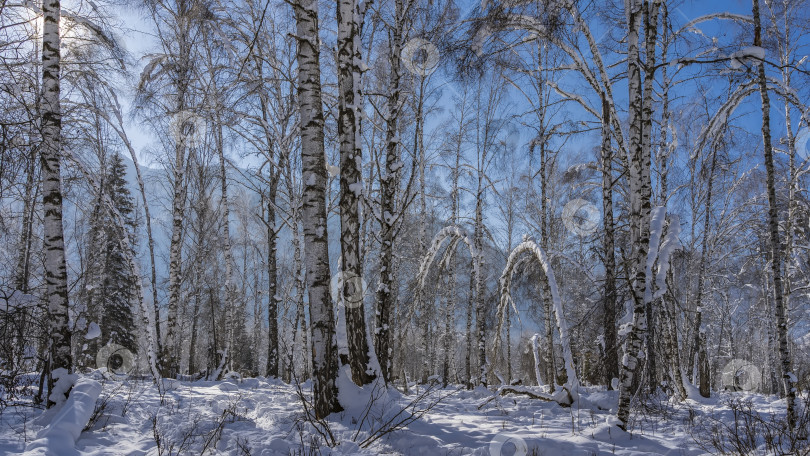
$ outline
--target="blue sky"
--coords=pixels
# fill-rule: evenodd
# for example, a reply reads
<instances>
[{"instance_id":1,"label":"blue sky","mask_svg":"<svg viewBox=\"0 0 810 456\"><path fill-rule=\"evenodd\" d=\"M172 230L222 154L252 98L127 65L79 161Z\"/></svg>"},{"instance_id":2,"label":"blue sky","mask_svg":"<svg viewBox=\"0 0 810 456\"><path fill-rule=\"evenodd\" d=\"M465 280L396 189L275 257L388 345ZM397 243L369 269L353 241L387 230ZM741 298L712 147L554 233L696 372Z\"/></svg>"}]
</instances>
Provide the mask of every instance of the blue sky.
<instances>
[{"instance_id":1,"label":"blue sky","mask_svg":"<svg viewBox=\"0 0 810 456\"><path fill-rule=\"evenodd\" d=\"M115 9L126 28L120 31L126 46L136 59L156 50L156 43L152 36L150 21L142 17L143 11L128 7L120 7ZM747 16L751 14L751 1L733 0L718 1L688 1L676 6L670 5L670 17L677 28L693 19L710 13L726 11ZM728 20L715 20L701 23L697 27L707 37L717 37L720 44L732 44L729 52L751 45L753 38L749 32L740 37L740 43L734 43L741 29L740 25ZM562 167L573 165L592 159L592 151L599 141L598 132L584 133L567 140L559 158ZM736 122L754 138L758 135L760 124L760 102L758 96L750 96L736 111ZM428 120L427 129L437 126L450 115L454 107L451 97L456 91L445 69L440 69L433 77L434 83L443 85L443 97L439 104L444 110ZM129 120L128 131L143 164L153 163L151 157L142 151L154 143L153 132L139 125L137 121ZM779 100L774 96L772 103L772 127L774 131L775 143L784 133L784 111ZM623 117L626 106L626 82L618 81L614 86L614 95L618 104L619 115ZM580 90L581 95L592 100L594 96L582 82L571 85L569 78L565 77L559 82L562 87L575 91ZM679 97L672 101L675 106L686 98L696 96L690 89L695 85L685 84L672 92ZM565 113L574 118L592 119L573 102L564 107ZM477 3L468 2L466 8L462 7L462 18L469 17ZM682 78L700 71L701 67L696 65L685 70L677 77ZM521 149L525 150L530 134L524 130L519 137ZM510 101L517 111L525 111L518 96L513 96ZM143 60L137 60L132 69L135 82L143 64ZM725 83L721 80L713 84L710 79L705 79L710 89L714 86L720 92ZM603 25L594 23L592 29L597 38L605 34L598 29ZM609 71L613 74L624 70L625 64L620 63ZM125 103L131 99L131 92L122 97ZM605 58L615 60L619 57L613 55ZM443 178L443 172L439 171L436 177ZM681 162L675 165L684 165L682 153ZM803 43L803 48L808 49L807 43ZM324 58L324 65L328 65L328 60ZM761 140L758 144L761 152Z\"/></svg>"}]
</instances>

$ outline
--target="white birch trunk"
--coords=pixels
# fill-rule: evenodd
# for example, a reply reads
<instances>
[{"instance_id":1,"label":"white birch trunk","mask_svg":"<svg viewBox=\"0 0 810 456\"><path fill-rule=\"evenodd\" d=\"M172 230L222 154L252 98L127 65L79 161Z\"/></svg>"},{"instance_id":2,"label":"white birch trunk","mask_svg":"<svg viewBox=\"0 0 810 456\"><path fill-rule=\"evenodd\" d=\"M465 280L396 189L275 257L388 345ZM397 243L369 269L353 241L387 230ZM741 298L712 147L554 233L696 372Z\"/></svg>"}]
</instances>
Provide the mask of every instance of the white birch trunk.
<instances>
[{"instance_id":1,"label":"white birch trunk","mask_svg":"<svg viewBox=\"0 0 810 456\"><path fill-rule=\"evenodd\" d=\"M216 124L214 132L216 149L219 160L220 182L221 200L220 198L223 249L225 262L225 329L224 352L216 376L217 381L221 378L225 369L232 370L232 349L236 322L234 317L235 313L236 288L233 278L233 270L234 262L232 245L230 233L230 213L228 197L227 171L222 134L222 124L218 114L214 116Z\"/></svg>"},{"instance_id":2,"label":"white birch trunk","mask_svg":"<svg viewBox=\"0 0 810 456\"><path fill-rule=\"evenodd\" d=\"M48 323L50 335L50 361L48 381L49 391L53 390L56 381L72 372L71 333L68 324L68 311L69 307L62 213L61 166L61 145L62 141L60 93L60 68L61 62L59 25L61 16L60 0L44 0L42 9L43 15L42 60L42 113L41 122L42 134L41 157L41 172L44 216L43 221L43 248L45 252L45 276ZM61 399L49 395L48 406Z\"/></svg>"},{"instance_id":3,"label":"white birch trunk","mask_svg":"<svg viewBox=\"0 0 810 456\"><path fill-rule=\"evenodd\" d=\"M647 265L650 236L651 189L649 134L644 117L648 108L645 107L641 73L643 65L640 59L639 38L643 15L646 19L646 47L655 46L654 32L657 28L657 11L653 14L645 14L644 8L651 4L637 0L625 0L625 5L628 28L628 53L629 125L628 175L630 191L630 237L632 250L631 261L631 276L633 313L631 326L626 343L620 371L620 391L617 415L620 429L626 430L629 417L634 380L639 364L639 353L642 347L647 329ZM658 1L654 0L651 7L657 9ZM653 74L647 74L647 78L651 78Z\"/></svg>"},{"instance_id":4,"label":"white birch trunk","mask_svg":"<svg viewBox=\"0 0 810 456\"><path fill-rule=\"evenodd\" d=\"M298 95L300 122L303 192L302 205L302 215L306 272L311 320L314 408L315 416L321 419L341 409L337 396L336 380L338 371L333 309L331 304L326 199L327 179L324 140L324 118L322 108L320 64L319 59L318 0L298 0L293 3L297 27Z\"/></svg>"},{"instance_id":5,"label":"white birch trunk","mask_svg":"<svg viewBox=\"0 0 810 456\"><path fill-rule=\"evenodd\" d=\"M616 268L614 234L613 201L613 174L612 170L613 152L611 148L610 129L610 111L607 100L603 98L602 103L602 138L601 157L602 179L603 215L603 249L605 273L605 280L603 300L604 353L605 357L604 363L605 383L611 388L613 379L619 377L618 348L618 340L616 324L617 318L616 299Z\"/></svg>"},{"instance_id":6,"label":"white birch trunk","mask_svg":"<svg viewBox=\"0 0 810 456\"><path fill-rule=\"evenodd\" d=\"M788 425L792 430L796 423L796 384L797 378L792 370L792 361L789 350L788 341L787 320L783 293L782 272L782 256L779 229L778 202L776 197L774 161L770 128L770 102L764 65L761 61L756 64L762 105L762 132L766 173L766 186L769 205L768 222L770 233L771 264L774 296L774 307L776 319L776 326L783 380L786 398L787 416ZM762 46L759 0L753 0L754 32L754 46Z\"/></svg>"},{"instance_id":7,"label":"white birch trunk","mask_svg":"<svg viewBox=\"0 0 810 456\"><path fill-rule=\"evenodd\" d=\"M371 361L372 355L367 336L362 284L363 266L360 260L360 224L359 203L362 198L362 177L361 122L363 97L360 89L361 67L360 38L362 17L357 0L340 0L336 8L338 29L337 48L338 78L338 137L340 153L340 201L342 278L341 300L345 305L345 315L349 354L349 362L354 382L361 385L370 383L377 375Z\"/></svg>"},{"instance_id":8,"label":"white birch trunk","mask_svg":"<svg viewBox=\"0 0 810 456\"><path fill-rule=\"evenodd\" d=\"M399 171L402 166L399 155L399 123L401 84L401 65L403 17L404 13L403 0L395 0L395 22L391 30L389 63L391 72L387 105L388 110L386 122L385 153L385 175L381 177L380 189L381 197L380 213L381 217L380 280L376 298L377 302L375 337L375 350L378 357L383 378L387 383L392 377L392 358L391 315L395 304L394 289L396 285L394 271L394 231L398 216L395 199L399 181Z\"/></svg>"}]
</instances>

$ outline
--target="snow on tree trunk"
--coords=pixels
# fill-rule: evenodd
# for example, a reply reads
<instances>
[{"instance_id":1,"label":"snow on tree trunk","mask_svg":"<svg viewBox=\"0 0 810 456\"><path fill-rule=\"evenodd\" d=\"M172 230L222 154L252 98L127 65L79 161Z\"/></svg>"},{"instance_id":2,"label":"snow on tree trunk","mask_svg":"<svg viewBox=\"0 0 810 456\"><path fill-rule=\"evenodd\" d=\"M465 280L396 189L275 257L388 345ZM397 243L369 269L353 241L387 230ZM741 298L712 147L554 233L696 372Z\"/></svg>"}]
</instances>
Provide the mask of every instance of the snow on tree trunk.
<instances>
[{"instance_id":1,"label":"snow on tree trunk","mask_svg":"<svg viewBox=\"0 0 810 456\"><path fill-rule=\"evenodd\" d=\"M72 373L71 334L68 324L68 314L69 304L62 215L61 164L61 149L62 139L60 93L60 66L61 62L59 25L61 14L60 0L44 0L42 5L43 21L42 50L42 86L43 84L41 115L42 142L41 147L41 172L43 201L43 249L45 253L44 271L45 275L48 324L50 336L50 374L48 380L49 390L53 391L55 379L53 372L59 369ZM54 401L49 399L48 406L53 405Z\"/></svg>"},{"instance_id":2,"label":"snow on tree trunk","mask_svg":"<svg viewBox=\"0 0 810 456\"><path fill-rule=\"evenodd\" d=\"M652 147L653 85L655 77L655 69L657 36L660 1L648 2L644 10L643 21L645 25L645 43L646 59L644 63L644 81L642 111L642 140L643 156L652 159ZM656 316L656 308L651 300L647 300L646 305L648 324L648 333L646 337L646 365L650 390L654 390L658 386L656 360L656 344L658 340L656 333L656 327L659 320ZM651 276L647 274L647 289L650 289Z\"/></svg>"},{"instance_id":3,"label":"snow on tree trunk","mask_svg":"<svg viewBox=\"0 0 810 456\"><path fill-rule=\"evenodd\" d=\"M150 262L150 280L152 295L152 306L150 310L144 302L142 309L142 321L151 321L150 333L154 331L148 350L150 358L160 367L158 354L162 353L159 309L155 255L155 244L151 222L151 215L144 182L136 152L123 126L124 124L122 113L116 96L112 93L115 106L113 112L115 123L106 111L99 110L98 115L105 119L122 141L129 152L129 156L133 162L136 179L143 206Z\"/></svg>"},{"instance_id":4,"label":"snow on tree trunk","mask_svg":"<svg viewBox=\"0 0 810 456\"><path fill-rule=\"evenodd\" d=\"M158 354L162 352L161 341L159 304L158 300L157 287L155 253L155 244L151 224L151 217L148 202L146 196L145 186L135 152L127 140L128 148L133 162L144 212L144 216L146 224L147 238L150 260L150 273L152 296L152 305L151 310L143 301L141 309L143 322L151 322L150 327L147 331L149 343L148 347L150 359L152 359L156 367L160 370L160 366Z\"/></svg>"},{"instance_id":5,"label":"snow on tree trunk","mask_svg":"<svg viewBox=\"0 0 810 456\"><path fill-rule=\"evenodd\" d=\"M171 67L171 84L173 105L170 112L174 126L174 157L169 171L172 191L171 214L172 219L169 252L168 308L165 339L160 364L164 377L175 378L180 372L180 360L182 352L181 324L178 320L180 316L182 277L182 258L184 231L185 208L187 196L187 187L186 172L192 151L193 141L186 130L189 119L188 107L192 76L195 62L192 56L193 44L191 34L195 18L187 12L191 5L179 3L173 39L177 47ZM192 134L201 133L192 131Z\"/></svg>"},{"instance_id":6,"label":"snow on tree trunk","mask_svg":"<svg viewBox=\"0 0 810 456\"><path fill-rule=\"evenodd\" d=\"M417 277L417 284L420 289L424 287L424 282L429 272L430 267L434 262L437 255L445 241L452 242L459 239L466 244L472 258L476 258L478 253L474 245L469 239L468 235L460 227L454 226L448 226L439 231L434 237L427 252L421 262ZM473 274L476 278L480 272L476 263L473 268Z\"/></svg>"},{"instance_id":7,"label":"snow on tree trunk","mask_svg":"<svg viewBox=\"0 0 810 456\"><path fill-rule=\"evenodd\" d=\"M516 266L522 255L526 254L537 261L543 272L549 285L550 296L556 320L567 380L563 388L566 394L555 398L559 403L570 404L577 400L579 384L571 350L567 324L555 277L550 265L550 261L544 250L531 240L525 240L510 253L503 272L499 280L500 299L497 312L498 320L498 327L496 332L495 349L497 353L501 344L501 334L507 307L511 302L511 285Z\"/></svg>"},{"instance_id":8,"label":"snow on tree trunk","mask_svg":"<svg viewBox=\"0 0 810 456\"><path fill-rule=\"evenodd\" d=\"M774 161L770 128L770 103L766 75L763 62L759 60L756 65L762 106L762 132L766 173L766 186L769 205L768 220L770 236L771 263L774 299L774 308L776 315L776 324L784 387L786 398L787 418L788 424L791 429L795 426L796 418L795 404L796 400L796 386L797 378L793 372L788 340L787 320L783 295L781 247L779 231L778 201L776 197ZM753 0L754 32L754 46L758 47L762 46L759 0Z\"/></svg>"},{"instance_id":9,"label":"snow on tree trunk","mask_svg":"<svg viewBox=\"0 0 810 456\"><path fill-rule=\"evenodd\" d=\"M362 23L362 13L357 0L340 0L336 8L338 33L337 42L338 88L338 137L340 153L340 202L342 285L339 291L345 310L350 365L353 381L359 385L369 384L377 376L371 365L370 345L367 337L362 284L363 266L360 260L360 225L359 202L362 197L362 175L361 124L362 112L360 35Z\"/></svg>"},{"instance_id":10,"label":"snow on tree trunk","mask_svg":"<svg viewBox=\"0 0 810 456\"><path fill-rule=\"evenodd\" d=\"M677 337L677 329L674 308L674 300L669 288L668 277L671 282L672 273L671 264L673 252L681 248L679 236L681 230L678 216L672 215L666 227L666 234L659 250L657 262L658 266L655 276L656 291L651 300L661 302L660 310L662 314L661 327L663 334L663 349L669 362L669 375L673 382L677 398L681 400L687 397L680 361L680 355ZM663 211L663 206L655 211Z\"/></svg>"},{"instance_id":11,"label":"snow on tree trunk","mask_svg":"<svg viewBox=\"0 0 810 456\"><path fill-rule=\"evenodd\" d=\"M317 0L297 0L292 5L295 13L298 45L297 53L298 71L298 95L300 122L302 173L303 187L302 212L306 273L311 319L314 408L316 417L321 418L341 410L337 395L336 379L338 374L337 349L335 340L334 317L330 294L330 281L326 197L327 181L324 142L324 118L322 108L321 81L319 56L318 5Z\"/></svg>"},{"instance_id":12,"label":"snow on tree trunk","mask_svg":"<svg viewBox=\"0 0 810 456\"><path fill-rule=\"evenodd\" d=\"M669 362L670 377L674 383L673 387L677 396L677 400L683 400L688 397L685 386L686 378L682 368L680 350L678 340L676 313L676 303L671 291L668 286L663 296L662 309L664 313L663 326L665 333L665 349ZM673 281L673 274L671 268L667 272L667 282Z\"/></svg>"},{"instance_id":13,"label":"snow on tree trunk","mask_svg":"<svg viewBox=\"0 0 810 456\"><path fill-rule=\"evenodd\" d=\"M651 4L638 0L625 0L625 12L627 20L629 110L628 115L629 130L628 167L630 219L630 242L632 250L630 274L632 307L633 311L630 329L626 342L620 373L620 391L617 415L620 429L626 430L629 417L631 401L633 395L632 388L639 364L639 356L647 328L647 303L645 299L647 292L647 267L650 236L651 180L650 169L651 163L650 148L645 145L645 140L649 140L649 135L645 136L645 108L641 72L643 66L640 59L639 38L642 15L646 20L645 27L646 47L655 46L655 39L652 35L657 28L657 15L658 1L653 1L651 6L656 12L645 14L644 9ZM652 93L647 93L647 97L652 97Z\"/></svg>"},{"instance_id":14,"label":"snow on tree trunk","mask_svg":"<svg viewBox=\"0 0 810 456\"><path fill-rule=\"evenodd\" d=\"M403 0L395 0L395 21L391 30L389 62L390 66L389 95L387 101L388 112L386 122L385 153L385 175L381 177L380 189L381 197L380 213L381 217L380 278L376 299L377 303L375 349L379 362L383 379L387 382L392 378L391 314L395 303L393 289L396 285L394 271L394 231L398 216L395 199L399 181L399 170L403 167L399 155L399 123L401 84L401 66L403 15L404 15Z\"/></svg>"}]
</instances>

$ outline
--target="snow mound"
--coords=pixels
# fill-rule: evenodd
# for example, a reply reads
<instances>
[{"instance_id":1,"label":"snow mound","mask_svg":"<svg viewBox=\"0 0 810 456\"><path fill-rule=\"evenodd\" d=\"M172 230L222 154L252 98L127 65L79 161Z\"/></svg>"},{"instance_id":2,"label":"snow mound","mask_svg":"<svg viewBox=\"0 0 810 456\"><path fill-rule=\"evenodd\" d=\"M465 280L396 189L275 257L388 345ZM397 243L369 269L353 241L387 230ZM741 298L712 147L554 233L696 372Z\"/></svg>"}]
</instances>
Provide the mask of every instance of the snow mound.
<instances>
[{"instance_id":1,"label":"snow mound","mask_svg":"<svg viewBox=\"0 0 810 456\"><path fill-rule=\"evenodd\" d=\"M75 382L68 398L60 407L51 420L50 424L38 432L35 440L26 447L25 456L66 456L79 454L75 447L75 443L93 413L96 402L102 389L100 382L87 378L80 378Z\"/></svg>"}]
</instances>

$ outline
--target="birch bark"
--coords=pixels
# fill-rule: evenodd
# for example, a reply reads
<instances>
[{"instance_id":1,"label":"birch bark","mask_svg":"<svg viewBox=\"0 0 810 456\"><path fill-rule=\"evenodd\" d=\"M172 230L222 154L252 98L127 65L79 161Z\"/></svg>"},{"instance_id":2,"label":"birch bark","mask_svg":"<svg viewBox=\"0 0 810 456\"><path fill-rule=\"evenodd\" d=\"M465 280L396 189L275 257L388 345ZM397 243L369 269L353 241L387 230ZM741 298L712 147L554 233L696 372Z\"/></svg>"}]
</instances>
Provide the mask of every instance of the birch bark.
<instances>
[{"instance_id":1,"label":"birch bark","mask_svg":"<svg viewBox=\"0 0 810 456\"><path fill-rule=\"evenodd\" d=\"M603 98L602 103L602 144L601 151L602 173L603 221L603 249L605 273L605 280L603 302L604 350L605 355L604 366L605 383L612 389L612 378L619 378L618 365L618 355L616 323L617 319L616 298L616 267L614 237L613 199L613 183L612 162L613 158L610 135L610 112L607 100Z\"/></svg>"},{"instance_id":2,"label":"birch bark","mask_svg":"<svg viewBox=\"0 0 810 456\"><path fill-rule=\"evenodd\" d=\"M362 16L357 0L340 0L336 8L338 29L337 50L338 78L338 135L340 154L340 200L342 279L341 299L345 306L349 359L353 379L358 385L369 384L376 376L367 336L362 284L363 266L360 260L360 222L359 203L362 198L362 152L360 143L362 107L360 39Z\"/></svg>"},{"instance_id":3,"label":"birch bark","mask_svg":"<svg viewBox=\"0 0 810 456\"><path fill-rule=\"evenodd\" d=\"M639 36L643 17L645 17L645 44L648 56L654 54L655 38L659 1L645 2L638 0L626 0L625 5L628 28L628 55L629 125L628 176L630 191L630 237L632 250L631 261L631 275L633 315L620 370L620 391L617 415L620 428L626 430L629 417L633 386L639 363L639 356L647 329L647 261L650 237L651 189L651 164L648 122L645 118L651 111L651 99L645 104L641 73L644 66L640 59ZM652 67L647 67L646 79L653 79ZM652 80L645 82L644 87L652 84ZM645 15L645 8L654 9ZM652 97L652 93L647 92L646 97Z\"/></svg>"},{"instance_id":4,"label":"birch bark","mask_svg":"<svg viewBox=\"0 0 810 456\"><path fill-rule=\"evenodd\" d=\"M778 202L776 198L774 161L770 128L770 102L764 65L761 60L756 66L762 106L762 132L766 173L766 187L769 205L768 220L770 235L771 263L774 299L774 308L776 319L776 326L783 380L786 398L787 416L788 425L792 430L795 425L796 419L795 405L796 397L796 382L797 378L792 371L792 361L789 353L787 327L782 276L782 256L779 229ZM762 43L761 35L762 31L760 15L759 0L753 0L754 32L754 46L761 47Z\"/></svg>"},{"instance_id":5,"label":"birch bark","mask_svg":"<svg viewBox=\"0 0 810 456\"><path fill-rule=\"evenodd\" d=\"M302 204L302 219L304 238L304 252L311 321L314 409L316 418L323 418L342 409L338 401L336 381L338 366L333 311L330 293L330 272L329 268L326 195L327 181L324 142L324 118L322 108L318 13L318 0L298 0L293 4L296 20L298 47L297 53L298 69L298 95L300 122L303 191Z\"/></svg>"},{"instance_id":6,"label":"birch bark","mask_svg":"<svg viewBox=\"0 0 810 456\"><path fill-rule=\"evenodd\" d=\"M48 379L48 391L53 391L55 382L72 371L71 334L68 324L68 314L69 306L62 212L61 167L62 121L60 98L60 68L61 62L59 25L61 16L60 0L44 0L42 10L43 16L42 59L42 112L41 116L42 142L40 154L44 218L43 247L45 254L45 273L47 308L50 332L50 367ZM48 406L52 406L61 399L49 395Z\"/></svg>"}]
</instances>

